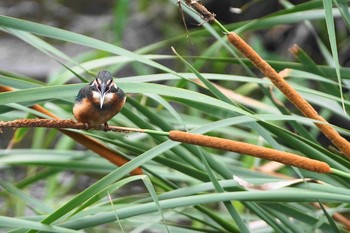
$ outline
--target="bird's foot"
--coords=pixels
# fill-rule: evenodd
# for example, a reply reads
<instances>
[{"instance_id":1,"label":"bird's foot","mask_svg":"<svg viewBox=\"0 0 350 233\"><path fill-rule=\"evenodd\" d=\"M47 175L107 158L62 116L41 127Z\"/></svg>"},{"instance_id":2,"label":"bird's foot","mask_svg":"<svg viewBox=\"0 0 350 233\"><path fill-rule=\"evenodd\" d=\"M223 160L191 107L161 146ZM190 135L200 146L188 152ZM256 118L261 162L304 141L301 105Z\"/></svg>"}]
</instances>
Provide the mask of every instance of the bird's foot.
<instances>
[{"instance_id":1,"label":"bird's foot","mask_svg":"<svg viewBox=\"0 0 350 233\"><path fill-rule=\"evenodd\" d=\"M109 126L107 122L105 122L104 125L104 131L107 132L109 130Z\"/></svg>"},{"instance_id":2,"label":"bird's foot","mask_svg":"<svg viewBox=\"0 0 350 233\"><path fill-rule=\"evenodd\" d=\"M88 130L90 129L90 125L88 123L84 123L85 129Z\"/></svg>"}]
</instances>

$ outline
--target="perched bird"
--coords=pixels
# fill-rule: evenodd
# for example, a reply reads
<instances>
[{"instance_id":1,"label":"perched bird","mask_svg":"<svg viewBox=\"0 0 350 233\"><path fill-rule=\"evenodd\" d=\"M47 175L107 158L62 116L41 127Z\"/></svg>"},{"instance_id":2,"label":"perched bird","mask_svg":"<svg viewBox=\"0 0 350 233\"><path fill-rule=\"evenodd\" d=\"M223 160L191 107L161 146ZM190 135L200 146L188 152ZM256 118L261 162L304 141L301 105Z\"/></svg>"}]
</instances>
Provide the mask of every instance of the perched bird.
<instances>
[{"instance_id":1,"label":"perched bird","mask_svg":"<svg viewBox=\"0 0 350 233\"><path fill-rule=\"evenodd\" d=\"M95 80L90 83L82 88L77 95L73 109L73 114L75 118L78 122L86 123L89 127L104 124L106 130L108 126L107 122L120 111L125 103L126 97L123 91L115 84L111 73L107 71L100 71L97 75Z\"/></svg>"}]
</instances>

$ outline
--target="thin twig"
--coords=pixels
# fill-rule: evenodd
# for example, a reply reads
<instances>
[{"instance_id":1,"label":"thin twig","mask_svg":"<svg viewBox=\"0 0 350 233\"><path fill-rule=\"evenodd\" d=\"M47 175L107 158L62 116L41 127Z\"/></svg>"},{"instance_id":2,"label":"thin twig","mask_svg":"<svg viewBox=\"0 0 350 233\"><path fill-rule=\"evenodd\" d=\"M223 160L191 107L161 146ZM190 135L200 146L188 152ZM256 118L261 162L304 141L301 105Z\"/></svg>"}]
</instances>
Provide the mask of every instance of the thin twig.
<instances>
[{"instance_id":1,"label":"thin twig","mask_svg":"<svg viewBox=\"0 0 350 233\"><path fill-rule=\"evenodd\" d=\"M86 124L74 121L74 120L49 119L16 119L18 120L4 122L6 121L0 121L0 128L12 128L29 127L27 128L33 127L56 128L67 129L92 130L101 130L119 132L125 133L134 132L138 132L142 133L145 131L141 129L115 126L108 126L108 128L105 128L104 125L94 126L89 126Z\"/></svg>"},{"instance_id":2,"label":"thin twig","mask_svg":"<svg viewBox=\"0 0 350 233\"><path fill-rule=\"evenodd\" d=\"M178 0L178 3L179 11L181 15L182 21L186 31L187 35L187 37L191 43L192 44L193 44L190 36L190 33L187 26L185 16L183 11L182 6L181 0Z\"/></svg>"}]
</instances>

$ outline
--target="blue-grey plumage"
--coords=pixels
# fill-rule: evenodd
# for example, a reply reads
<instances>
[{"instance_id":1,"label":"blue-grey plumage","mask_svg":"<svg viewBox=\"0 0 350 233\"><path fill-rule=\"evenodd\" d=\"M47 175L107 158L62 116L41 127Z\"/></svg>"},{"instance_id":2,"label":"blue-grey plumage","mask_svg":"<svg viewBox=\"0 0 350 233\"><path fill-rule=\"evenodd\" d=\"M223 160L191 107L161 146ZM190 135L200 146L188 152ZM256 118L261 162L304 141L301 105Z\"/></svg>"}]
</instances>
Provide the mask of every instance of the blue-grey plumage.
<instances>
[{"instance_id":1,"label":"blue-grey plumage","mask_svg":"<svg viewBox=\"0 0 350 233\"><path fill-rule=\"evenodd\" d=\"M95 80L81 89L78 94L73 109L73 114L76 120L79 122L87 123L88 125L93 126L104 124L106 125L108 121L120 111L125 103L126 97L123 91L115 84L111 73L107 71L100 71L97 75Z\"/></svg>"}]
</instances>

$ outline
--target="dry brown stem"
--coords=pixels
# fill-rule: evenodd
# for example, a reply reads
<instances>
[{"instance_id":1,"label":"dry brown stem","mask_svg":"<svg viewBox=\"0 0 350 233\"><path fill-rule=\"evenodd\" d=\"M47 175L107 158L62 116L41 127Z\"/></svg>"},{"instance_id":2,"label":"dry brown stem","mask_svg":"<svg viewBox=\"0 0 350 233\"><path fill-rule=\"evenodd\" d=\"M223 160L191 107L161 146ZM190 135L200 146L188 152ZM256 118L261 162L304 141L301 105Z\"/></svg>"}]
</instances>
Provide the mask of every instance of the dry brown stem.
<instances>
[{"instance_id":1,"label":"dry brown stem","mask_svg":"<svg viewBox=\"0 0 350 233\"><path fill-rule=\"evenodd\" d=\"M219 138L185 132L179 131L169 131L169 138L172 140L191 144L209 147L238 153L245 154L265 159L279 162L287 165L291 165L311 171L322 173L331 173L331 168L327 163L320 161L311 159L294 154L286 152L279 151L272 149L235 141Z\"/></svg>"},{"instance_id":2,"label":"dry brown stem","mask_svg":"<svg viewBox=\"0 0 350 233\"><path fill-rule=\"evenodd\" d=\"M185 0L186 4L190 6L192 8L207 22L209 22L215 20L215 14L207 10L207 8L203 5L202 5L201 1L195 0Z\"/></svg>"},{"instance_id":3,"label":"dry brown stem","mask_svg":"<svg viewBox=\"0 0 350 233\"><path fill-rule=\"evenodd\" d=\"M328 123L324 118L320 116L314 108L292 87L263 59L241 38L234 32L230 32L227 36L229 42L233 45L245 56L258 68L262 71L281 92L288 98L291 103L295 106L306 116L310 118L325 123L314 123L331 142L345 155L350 159L350 143L345 139L332 127Z\"/></svg>"},{"instance_id":4,"label":"dry brown stem","mask_svg":"<svg viewBox=\"0 0 350 233\"><path fill-rule=\"evenodd\" d=\"M54 128L65 129L70 128L68 129L99 130L110 131L127 133L130 132L143 132L143 130L141 129L132 128L115 126L108 126L108 128L106 128L102 125L98 126L89 126L83 123L77 122L73 120L51 119L16 119L18 120L10 121L0 121L0 128L10 128L31 127L35 127Z\"/></svg>"}]
</instances>

